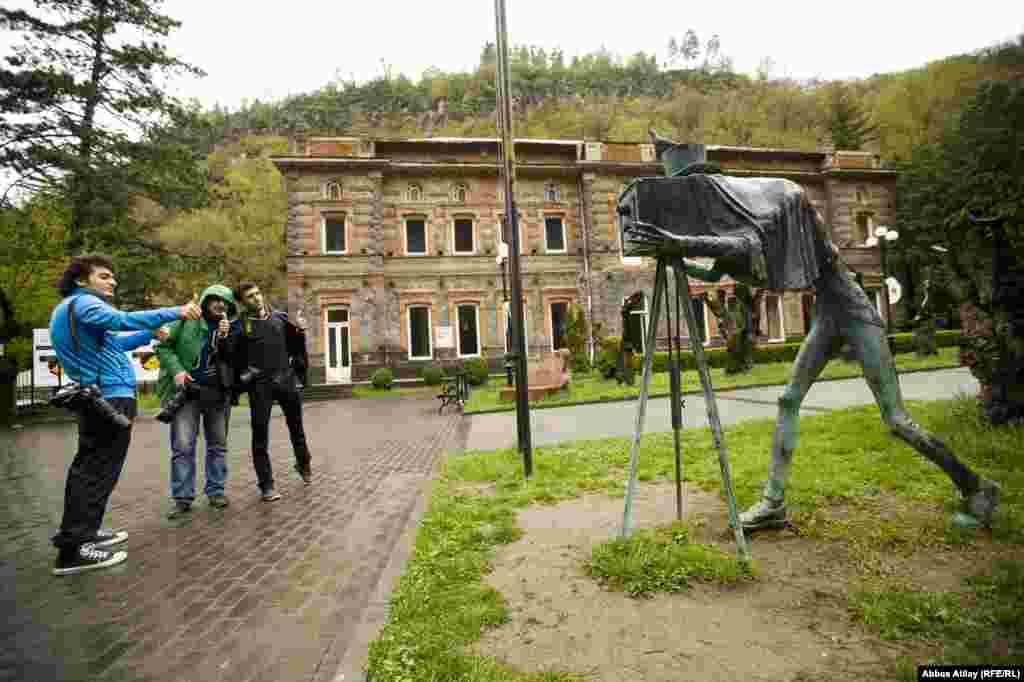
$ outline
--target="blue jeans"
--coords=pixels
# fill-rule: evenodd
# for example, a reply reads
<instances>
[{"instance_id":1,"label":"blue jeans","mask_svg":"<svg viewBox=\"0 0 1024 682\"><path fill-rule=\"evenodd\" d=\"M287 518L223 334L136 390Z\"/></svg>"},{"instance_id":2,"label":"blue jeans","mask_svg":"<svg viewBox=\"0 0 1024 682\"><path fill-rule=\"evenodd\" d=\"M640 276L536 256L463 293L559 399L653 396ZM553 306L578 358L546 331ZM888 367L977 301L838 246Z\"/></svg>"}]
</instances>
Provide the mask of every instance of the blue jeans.
<instances>
[{"instance_id":1,"label":"blue jeans","mask_svg":"<svg viewBox=\"0 0 1024 682\"><path fill-rule=\"evenodd\" d=\"M231 404L202 405L198 399L186 402L175 416L170 429L170 442L172 451L170 485L171 496L177 500L190 501L195 498L196 450L200 421L202 419L206 449L205 469L206 479L204 493L208 496L223 495L227 472L226 452L227 448L227 436Z\"/></svg>"}]
</instances>

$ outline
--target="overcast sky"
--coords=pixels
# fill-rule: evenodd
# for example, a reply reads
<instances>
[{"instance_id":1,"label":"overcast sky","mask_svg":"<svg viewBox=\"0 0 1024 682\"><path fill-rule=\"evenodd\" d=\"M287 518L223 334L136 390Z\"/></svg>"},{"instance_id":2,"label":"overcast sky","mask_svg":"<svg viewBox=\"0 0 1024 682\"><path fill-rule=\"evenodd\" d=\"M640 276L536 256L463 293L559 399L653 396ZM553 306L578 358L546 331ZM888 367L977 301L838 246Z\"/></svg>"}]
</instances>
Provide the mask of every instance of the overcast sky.
<instances>
[{"instance_id":1,"label":"overcast sky","mask_svg":"<svg viewBox=\"0 0 1024 682\"><path fill-rule=\"evenodd\" d=\"M751 2L636 0L620 3L568 0L507 0L509 43L561 48L568 59L603 47L625 57L640 50L655 51L663 61L669 39L693 28L702 41L718 32L722 53L733 58L737 70L752 74L765 56L774 59L776 75L797 78L862 78L880 72L916 67L936 58L973 51L1024 32L1024 3L1019 0L977 0L967 3L913 0L862 0L850 3L801 0ZM338 74L363 82L383 73L381 59L415 81L431 65L448 72L475 68L484 42L496 40L493 0L444 0L417 2L411 0L248 2L233 0L165 0L163 10L183 23L168 43L180 57L205 69L208 77L181 85L180 93L210 106L216 102L234 109L243 98L277 98L322 87Z\"/></svg>"},{"instance_id":2,"label":"overcast sky","mask_svg":"<svg viewBox=\"0 0 1024 682\"><path fill-rule=\"evenodd\" d=\"M861 0L850 3L804 0L723 2L719 0L634 0L617 4L572 0L506 0L510 45L534 45L548 49L560 47L568 59L603 47L626 58L638 51L654 51L663 62L669 39L693 28L702 42L717 32L721 41L721 53L732 58L737 71L752 74L766 56L774 61L774 75L801 79L865 78L875 73L916 67L941 57L977 50L1024 32L1024 3L1020 0L974 0L966 4L932 0ZM362 83L383 73L382 61L416 81L429 66L452 72L475 68L485 41L495 41L494 0L441 0L418 2L411 0L291 0L284 2L225 0L164 0L160 10L183 23L166 42L178 57L207 71L205 79L181 79L173 86L178 96L198 98L205 107L217 103L235 110L244 98L268 100L319 89L339 75ZM28 6L31 0L4 0L10 6ZM7 36L0 36L0 51L6 52Z\"/></svg>"}]
</instances>

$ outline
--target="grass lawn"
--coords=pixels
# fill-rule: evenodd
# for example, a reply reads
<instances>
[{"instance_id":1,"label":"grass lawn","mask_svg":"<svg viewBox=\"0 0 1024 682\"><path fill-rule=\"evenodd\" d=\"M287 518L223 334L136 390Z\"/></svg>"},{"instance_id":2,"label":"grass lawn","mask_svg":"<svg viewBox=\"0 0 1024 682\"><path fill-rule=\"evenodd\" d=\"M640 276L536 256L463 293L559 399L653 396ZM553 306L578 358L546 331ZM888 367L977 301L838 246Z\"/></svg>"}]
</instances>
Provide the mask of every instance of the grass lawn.
<instances>
[{"instance_id":1,"label":"grass lawn","mask_svg":"<svg viewBox=\"0 0 1024 682\"><path fill-rule=\"evenodd\" d=\"M983 540L994 546L997 557L1020 555L1024 544L1024 469L1020 462L1024 427L991 428L979 418L975 400L963 397L950 401L910 402L909 407L916 420L945 440L974 470L1003 484L1002 500L990 534L957 533L934 513L893 523L876 517L858 525L828 515L829 510L883 499L944 505L946 515L954 510L953 488L944 474L880 426L876 406L866 406L801 418L801 447L794 461L787 498L791 517L804 535L822 542L839 540L846 549L835 558L861 570L856 584L844 585L851 620L872 637L926 639L936 645L937 662L994 662L989 646L995 637L1019 653L1024 645L1024 562L978 560L976 576L956 590L939 593L903 590L889 575L871 570L878 559L903 550L927 557L926 547L968 551ZM581 679L571 672L520 673L486 656L466 652L485 630L510 619L503 596L482 582L498 546L521 536L515 514L528 505L553 503L594 491L622 497L630 438L612 438L534 449L534 476L526 483L519 454L513 449L452 455L432 489L429 508L420 524L413 554L391 598L389 619L378 639L371 644L368 671L372 680L465 680L475 682L564 682ZM741 509L757 500L766 469L773 419L736 424L726 432L736 498ZM679 551L660 551L665 581L631 585L615 556L592 556L590 565L602 580L638 594L669 590L686 580L672 572L694 560L707 564L706 574L732 580L738 577L726 564L711 565L706 554L690 559ZM686 478L694 485L716 491L721 487L719 470L708 429L685 431L683 452L707 452L709 457L687 457ZM672 433L644 435L639 474L642 481L668 481L673 475ZM685 529L635 535L651 555L657 543L686 545ZM916 680L915 666L929 661L894 663L893 677Z\"/></svg>"},{"instance_id":2,"label":"grass lawn","mask_svg":"<svg viewBox=\"0 0 1024 682\"><path fill-rule=\"evenodd\" d=\"M139 408L143 410L151 410L155 412L160 409L160 400L156 393L139 394L137 401ZM249 403L248 398L248 394L242 394L239 399L239 405L234 407L248 407Z\"/></svg>"},{"instance_id":3,"label":"grass lawn","mask_svg":"<svg viewBox=\"0 0 1024 682\"><path fill-rule=\"evenodd\" d=\"M637 371L635 386L618 385L614 379L606 380L596 372L581 376L574 375L568 387L557 393L531 402L531 406L549 407L587 402L624 399L639 396L642 372ZM791 361L756 365L750 372L728 376L723 369L714 368L710 370L712 385L717 389L757 385L784 384L789 380ZM514 401L500 401L500 391L504 384L492 378L487 385L472 388L465 409L466 413L514 410ZM958 347L939 348L939 354L923 358L911 353L896 355L898 370L905 371L959 366ZM822 379L848 378L862 376L860 365L837 359L829 363L821 375ZM670 389L668 373L657 373L652 375L649 391L652 396L668 395ZM696 370L682 373L682 391L700 391L700 381Z\"/></svg>"},{"instance_id":4,"label":"grass lawn","mask_svg":"<svg viewBox=\"0 0 1024 682\"><path fill-rule=\"evenodd\" d=\"M352 396L355 398L383 398L405 396L414 396L435 395L440 392L440 386L412 386L406 387L395 384L389 389L378 389L370 385L361 385L353 386Z\"/></svg>"}]
</instances>

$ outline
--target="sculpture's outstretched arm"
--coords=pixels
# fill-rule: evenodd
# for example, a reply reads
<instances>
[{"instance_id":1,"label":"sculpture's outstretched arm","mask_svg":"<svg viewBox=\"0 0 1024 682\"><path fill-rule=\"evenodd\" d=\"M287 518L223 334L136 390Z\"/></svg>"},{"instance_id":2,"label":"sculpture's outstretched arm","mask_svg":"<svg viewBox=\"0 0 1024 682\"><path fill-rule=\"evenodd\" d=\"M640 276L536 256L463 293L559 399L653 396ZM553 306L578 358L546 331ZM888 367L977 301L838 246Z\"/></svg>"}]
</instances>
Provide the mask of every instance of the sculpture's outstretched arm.
<instances>
[{"instance_id":1,"label":"sculpture's outstretched arm","mask_svg":"<svg viewBox=\"0 0 1024 682\"><path fill-rule=\"evenodd\" d=\"M711 283L719 282L725 275L725 273L701 265L683 258L678 258L674 260L673 265L677 270L681 270L690 276L703 281Z\"/></svg>"}]
</instances>

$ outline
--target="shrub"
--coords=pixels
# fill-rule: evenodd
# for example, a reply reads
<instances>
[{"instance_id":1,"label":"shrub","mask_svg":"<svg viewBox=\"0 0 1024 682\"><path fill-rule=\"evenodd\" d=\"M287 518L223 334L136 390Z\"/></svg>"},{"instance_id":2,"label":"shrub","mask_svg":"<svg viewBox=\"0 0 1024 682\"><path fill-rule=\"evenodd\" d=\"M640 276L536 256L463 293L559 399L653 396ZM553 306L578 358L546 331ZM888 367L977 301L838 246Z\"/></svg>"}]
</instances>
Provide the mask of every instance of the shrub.
<instances>
[{"instance_id":1,"label":"shrub","mask_svg":"<svg viewBox=\"0 0 1024 682\"><path fill-rule=\"evenodd\" d=\"M571 371L584 373L589 372L591 368L588 355L586 351L581 351L572 355L571 360Z\"/></svg>"},{"instance_id":2,"label":"shrub","mask_svg":"<svg viewBox=\"0 0 1024 682\"><path fill-rule=\"evenodd\" d=\"M444 380L444 372L441 367L434 365L428 365L421 369L421 376L425 384L429 386L439 385Z\"/></svg>"},{"instance_id":3,"label":"shrub","mask_svg":"<svg viewBox=\"0 0 1024 682\"><path fill-rule=\"evenodd\" d=\"M485 383L488 379L489 369L486 361L482 358L471 358L464 361L462 367L466 374L466 381L471 385L480 385Z\"/></svg>"},{"instance_id":4,"label":"shrub","mask_svg":"<svg viewBox=\"0 0 1024 682\"><path fill-rule=\"evenodd\" d=\"M391 369L387 368L380 368L374 372L371 378L371 383L375 388L388 390L391 388L394 378Z\"/></svg>"}]
</instances>

